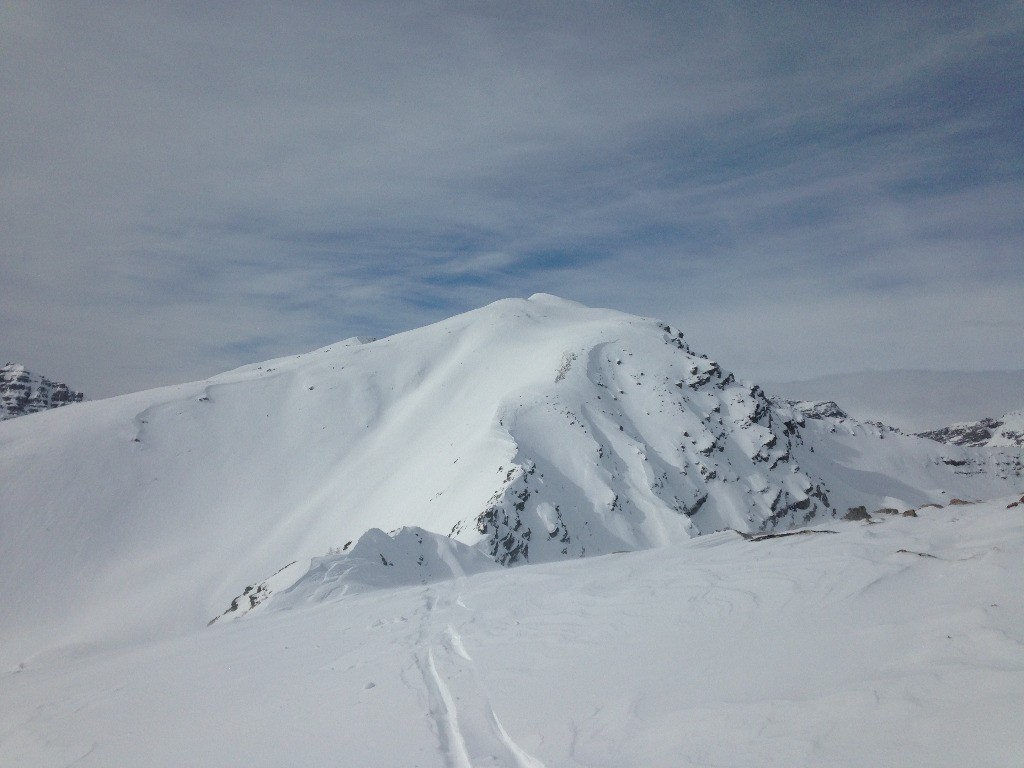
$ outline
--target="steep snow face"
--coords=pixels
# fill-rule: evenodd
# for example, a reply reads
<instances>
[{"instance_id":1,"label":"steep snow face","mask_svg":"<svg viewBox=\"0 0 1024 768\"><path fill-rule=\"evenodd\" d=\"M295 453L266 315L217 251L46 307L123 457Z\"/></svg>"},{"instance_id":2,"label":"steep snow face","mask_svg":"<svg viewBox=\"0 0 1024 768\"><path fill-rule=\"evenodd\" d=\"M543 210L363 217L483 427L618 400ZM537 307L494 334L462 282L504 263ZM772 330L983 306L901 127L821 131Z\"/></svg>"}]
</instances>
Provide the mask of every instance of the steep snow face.
<instances>
[{"instance_id":1,"label":"steep snow face","mask_svg":"<svg viewBox=\"0 0 1024 768\"><path fill-rule=\"evenodd\" d=\"M45 377L35 375L28 371L21 365L8 363L0 368L0 421L58 407L83 400L83 393L71 390L66 384L49 380Z\"/></svg>"},{"instance_id":2,"label":"steep snow face","mask_svg":"<svg viewBox=\"0 0 1024 768\"><path fill-rule=\"evenodd\" d=\"M967 422L957 423L941 429L919 433L920 437L948 444L974 447L987 446L1024 446L1024 409L1005 414L1001 419L986 418L976 422Z\"/></svg>"},{"instance_id":3,"label":"steep snow face","mask_svg":"<svg viewBox=\"0 0 1024 768\"><path fill-rule=\"evenodd\" d=\"M1019 477L968 464L958 449L833 419L808 419L796 408L774 407L758 386L738 382L715 362L692 353L679 331L654 321L539 295L527 300L504 300L438 324L370 343L355 338L305 355L252 365L200 382L110 399L0 425L0 581L6 589L0 653L18 659L27 649L165 634L204 625L234 603L251 608L295 582L309 562L369 532L415 526L477 548L500 565L539 562L666 545L717 530L767 531L806 523L857 504L896 506L942 500L945 493L984 499L1017 490ZM321 560L325 585L339 571Z\"/></svg>"},{"instance_id":4,"label":"steep snow face","mask_svg":"<svg viewBox=\"0 0 1024 768\"><path fill-rule=\"evenodd\" d=\"M823 489L799 470L791 455L794 424L779 418L758 386L740 383L715 362L691 353L680 332L657 322L633 318L614 328L601 328L559 339L549 352L548 381L504 399L498 408L497 423L516 451L496 468L498 486L480 513L456 522L450 534L469 543L483 537L487 552L501 564L548 560L665 545L700 533L727 528L758 529L806 521L827 510Z\"/></svg>"}]
</instances>

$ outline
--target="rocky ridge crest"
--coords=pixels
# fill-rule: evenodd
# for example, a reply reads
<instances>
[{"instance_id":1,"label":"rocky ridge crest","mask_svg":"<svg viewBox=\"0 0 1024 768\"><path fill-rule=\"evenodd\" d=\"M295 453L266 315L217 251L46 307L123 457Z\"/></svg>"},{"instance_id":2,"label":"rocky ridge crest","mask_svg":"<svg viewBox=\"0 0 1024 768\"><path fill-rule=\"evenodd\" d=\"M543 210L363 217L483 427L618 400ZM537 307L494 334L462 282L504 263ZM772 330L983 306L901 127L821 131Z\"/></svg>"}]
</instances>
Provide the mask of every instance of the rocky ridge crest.
<instances>
[{"instance_id":1,"label":"rocky ridge crest","mask_svg":"<svg viewBox=\"0 0 1024 768\"><path fill-rule=\"evenodd\" d=\"M1007 446L1024 446L1024 411L1012 411L999 419L991 418L984 418L976 422L956 423L940 429L918 433L918 436L938 442L953 445L968 447Z\"/></svg>"},{"instance_id":2,"label":"rocky ridge crest","mask_svg":"<svg viewBox=\"0 0 1024 768\"><path fill-rule=\"evenodd\" d=\"M63 406L71 403L80 402L84 399L83 393L74 391L66 384L33 374L20 364L7 363L0 368L0 421Z\"/></svg>"}]
</instances>

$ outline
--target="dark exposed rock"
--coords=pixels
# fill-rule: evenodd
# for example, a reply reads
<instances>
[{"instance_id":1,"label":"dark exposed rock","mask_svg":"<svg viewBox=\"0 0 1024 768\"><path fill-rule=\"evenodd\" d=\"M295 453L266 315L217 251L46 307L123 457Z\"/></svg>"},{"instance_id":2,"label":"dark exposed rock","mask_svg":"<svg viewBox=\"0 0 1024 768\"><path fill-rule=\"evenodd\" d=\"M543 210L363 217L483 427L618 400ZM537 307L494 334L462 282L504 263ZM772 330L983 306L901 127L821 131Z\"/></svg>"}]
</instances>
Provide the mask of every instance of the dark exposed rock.
<instances>
[{"instance_id":1,"label":"dark exposed rock","mask_svg":"<svg viewBox=\"0 0 1024 768\"><path fill-rule=\"evenodd\" d=\"M843 517L844 520L852 521L863 520L870 520L871 518L864 506L850 507L848 511Z\"/></svg>"},{"instance_id":2,"label":"dark exposed rock","mask_svg":"<svg viewBox=\"0 0 1024 768\"><path fill-rule=\"evenodd\" d=\"M977 422L951 425L940 429L918 433L918 436L942 443L962 446L975 447L985 445L990 440L997 429L1003 425L1001 421L990 418L986 418Z\"/></svg>"},{"instance_id":3,"label":"dark exposed rock","mask_svg":"<svg viewBox=\"0 0 1024 768\"><path fill-rule=\"evenodd\" d=\"M22 365L8 363L0 368L0 420L26 415L82 401L85 396L81 393L70 389L66 384L35 375L25 369Z\"/></svg>"}]
</instances>

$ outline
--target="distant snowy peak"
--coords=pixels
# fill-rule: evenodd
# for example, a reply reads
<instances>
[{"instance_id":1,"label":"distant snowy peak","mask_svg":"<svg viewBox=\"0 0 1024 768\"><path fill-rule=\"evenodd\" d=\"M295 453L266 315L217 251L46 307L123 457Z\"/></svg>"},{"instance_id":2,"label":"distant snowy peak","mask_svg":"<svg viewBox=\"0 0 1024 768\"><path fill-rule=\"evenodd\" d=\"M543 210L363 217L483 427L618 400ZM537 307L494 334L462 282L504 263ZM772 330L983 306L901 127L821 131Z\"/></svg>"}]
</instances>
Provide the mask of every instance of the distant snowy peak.
<instances>
[{"instance_id":1,"label":"distant snowy peak","mask_svg":"<svg viewBox=\"0 0 1024 768\"><path fill-rule=\"evenodd\" d=\"M807 418L816 419L846 419L850 417L838 404L831 400L813 401L809 401L781 400L780 403L793 407Z\"/></svg>"},{"instance_id":2,"label":"distant snowy peak","mask_svg":"<svg viewBox=\"0 0 1024 768\"><path fill-rule=\"evenodd\" d=\"M1000 419L986 418L976 422L967 422L957 423L941 429L919 433L920 437L926 438L937 442L966 447L977 447L1024 446L1024 410L1017 410L1006 414Z\"/></svg>"},{"instance_id":3,"label":"distant snowy peak","mask_svg":"<svg viewBox=\"0 0 1024 768\"><path fill-rule=\"evenodd\" d=\"M886 433L903 434L899 428L877 420L864 420L851 415L833 400L797 400L772 397L772 402L775 407L783 410L791 409L802 415L804 418L836 424L856 425L874 434Z\"/></svg>"},{"instance_id":4,"label":"distant snowy peak","mask_svg":"<svg viewBox=\"0 0 1024 768\"><path fill-rule=\"evenodd\" d=\"M20 364L7 363L0 368L0 421L58 407L83 400L83 393L72 390L64 383L49 380L45 377L33 374Z\"/></svg>"}]
</instances>

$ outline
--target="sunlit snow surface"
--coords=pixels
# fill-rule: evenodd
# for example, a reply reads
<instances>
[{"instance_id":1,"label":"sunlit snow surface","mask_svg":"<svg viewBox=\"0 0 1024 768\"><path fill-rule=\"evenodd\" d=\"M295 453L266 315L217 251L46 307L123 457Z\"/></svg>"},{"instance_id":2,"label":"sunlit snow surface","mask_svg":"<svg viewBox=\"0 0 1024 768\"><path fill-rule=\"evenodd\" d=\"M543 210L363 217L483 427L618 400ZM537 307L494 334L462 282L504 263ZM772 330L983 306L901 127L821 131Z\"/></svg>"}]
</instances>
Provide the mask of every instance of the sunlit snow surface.
<instances>
[{"instance_id":1,"label":"sunlit snow surface","mask_svg":"<svg viewBox=\"0 0 1024 768\"><path fill-rule=\"evenodd\" d=\"M296 603L164 641L55 654L0 677L0 766L212 765L221 766L781 766L1021 766L1024 744L1020 718L1024 689L1024 506L1006 501L921 510L918 517L886 516L881 523L842 522L816 527L821 532L752 541L729 531L654 550L504 570L429 584Z\"/></svg>"}]
</instances>

